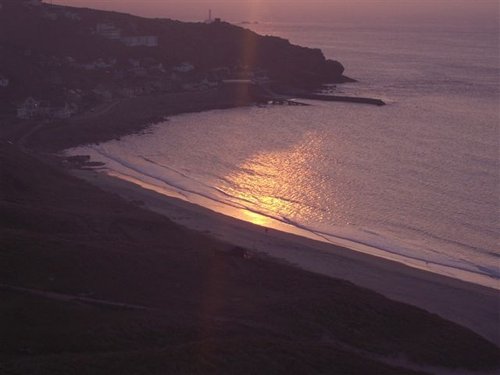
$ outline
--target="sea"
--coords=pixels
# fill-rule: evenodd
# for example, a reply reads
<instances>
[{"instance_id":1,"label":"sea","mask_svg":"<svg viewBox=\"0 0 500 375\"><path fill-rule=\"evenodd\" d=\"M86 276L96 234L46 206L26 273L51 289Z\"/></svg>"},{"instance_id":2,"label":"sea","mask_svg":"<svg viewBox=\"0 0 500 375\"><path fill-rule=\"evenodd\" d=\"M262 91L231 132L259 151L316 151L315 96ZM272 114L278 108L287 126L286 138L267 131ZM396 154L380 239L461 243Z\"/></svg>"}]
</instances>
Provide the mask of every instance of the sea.
<instances>
[{"instance_id":1,"label":"sea","mask_svg":"<svg viewBox=\"0 0 500 375\"><path fill-rule=\"evenodd\" d=\"M479 25L392 25L259 23L245 26L261 34L284 37L295 44L321 49L327 58L338 60L346 67L345 74L358 82L327 86L325 93L379 98L387 102L386 106L313 101L305 101L309 106L264 105L180 115L153 126L146 132L95 145L88 145L73 149L69 153L91 155L92 160L106 163L106 173L249 222L344 246L419 268L490 287L500 289L499 208L499 178L500 48L498 28Z\"/></svg>"}]
</instances>

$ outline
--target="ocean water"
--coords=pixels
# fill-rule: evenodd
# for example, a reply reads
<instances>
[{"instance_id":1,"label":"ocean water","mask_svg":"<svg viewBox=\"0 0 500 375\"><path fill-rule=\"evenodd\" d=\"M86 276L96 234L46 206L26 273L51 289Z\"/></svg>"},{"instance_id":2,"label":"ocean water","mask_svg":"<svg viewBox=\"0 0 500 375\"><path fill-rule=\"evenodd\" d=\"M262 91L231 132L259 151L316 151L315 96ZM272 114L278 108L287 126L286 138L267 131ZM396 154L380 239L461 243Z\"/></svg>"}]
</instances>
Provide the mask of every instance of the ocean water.
<instances>
[{"instance_id":1,"label":"ocean water","mask_svg":"<svg viewBox=\"0 0 500 375\"><path fill-rule=\"evenodd\" d=\"M410 265L500 289L499 212L499 80L500 74L498 30L455 26L380 26L269 24L251 25L258 33L282 36L298 44L322 49L327 57L337 59L346 66L346 74L360 82L329 87L333 93L381 98L389 104L382 107L356 104L307 101L311 106L258 106L176 116L142 134L124 137L120 140L72 149L71 154L91 154L92 159L105 162L108 173L247 221L349 246Z\"/></svg>"}]
</instances>

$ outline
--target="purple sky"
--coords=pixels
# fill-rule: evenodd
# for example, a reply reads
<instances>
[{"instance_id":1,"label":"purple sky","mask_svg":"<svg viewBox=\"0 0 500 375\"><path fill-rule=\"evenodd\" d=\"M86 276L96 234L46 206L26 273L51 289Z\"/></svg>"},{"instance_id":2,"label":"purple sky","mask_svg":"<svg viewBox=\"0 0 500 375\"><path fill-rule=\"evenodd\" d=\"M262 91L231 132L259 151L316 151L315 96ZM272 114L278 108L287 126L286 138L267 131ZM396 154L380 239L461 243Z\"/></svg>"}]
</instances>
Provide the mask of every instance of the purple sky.
<instances>
[{"instance_id":1,"label":"purple sky","mask_svg":"<svg viewBox=\"0 0 500 375\"><path fill-rule=\"evenodd\" d=\"M490 25L499 24L499 0L51 0L55 4L62 4L120 11L150 17L161 17L195 21L205 19L209 8L213 9L214 15L230 21L256 20L260 21L323 22L353 22L374 21L396 23L448 22L461 23L486 23Z\"/></svg>"}]
</instances>

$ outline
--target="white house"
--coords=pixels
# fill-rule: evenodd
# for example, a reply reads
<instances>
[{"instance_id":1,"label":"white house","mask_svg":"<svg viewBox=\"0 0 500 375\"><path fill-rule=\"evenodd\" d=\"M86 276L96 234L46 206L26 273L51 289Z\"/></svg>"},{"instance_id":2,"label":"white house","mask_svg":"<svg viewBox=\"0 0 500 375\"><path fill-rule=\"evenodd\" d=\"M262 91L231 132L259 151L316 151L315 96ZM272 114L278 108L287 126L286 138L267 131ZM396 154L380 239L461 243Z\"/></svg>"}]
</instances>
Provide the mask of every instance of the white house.
<instances>
[{"instance_id":1,"label":"white house","mask_svg":"<svg viewBox=\"0 0 500 375\"><path fill-rule=\"evenodd\" d=\"M81 17L76 13L69 11L63 11L63 16L71 20L78 21L82 20L81 19Z\"/></svg>"},{"instance_id":2,"label":"white house","mask_svg":"<svg viewBox=\"0 0 500 375\"><path fill-rule=\"evenodd\" d=\"M95 30L96 34L97 34L111 40L120 40L121 36L121 29L120 29L115 26L111 24L110 24L101 23L96 25L96 29Z\"/></svg>"},{"instance_id":3,"label":"white house","mask_svg":"<svg viewBox=\"0 0 500 375\"><path fill-rule=\"evenodd\" d=\"M0 87L8 87L10 82L9 83L9 79L5 77L0 75Z\"/></svg>"},{"instance_id":4,"label":"white house","mask_svg":"<svg viewBox=\"0 0 500 375\"><path fill-rule=\"evenodd\" d=\"M110 59L106 61L101 58L97 58L99 59L86 63L81 64L78 66L86 70L108 69L112 67L116 64L116 59Z\"/></svg>"},{"instance_id":5,"label":"white house","mask_svg":"<svg viewBox=\"0 0 500 375\"><path fill-rule=\"evenodd\" d=\"M174 71L176 72L183 73L187 73L193 70L194 70L194 66L190 63L189 62L185 62L173 68Z\"/></svg>"},{"instance_id":6,"label":"white house","mask_svg":"<svg viewBox=\"0 0 500 375\"><path fill-rule=\"evenodd\" d=\"M156 36L129 36L125 37L122 37L121 40L122 43L129 47L137 47L141 46L150 47L154 47L158 46L158 37Z\"/></svg>"},{"instance_id":7,"label":"white house","mask_svg":"<svg viewBox=\"0 0 500 375\"><path fill-rule=\"evenodd\" d=\"M127 70L135 76L139 77L143 77L147 76L148 73L146 68L141 66L135 66L130 68Z\"/></svg>"},{"instance_id":8,"label":"white house","mask_svg":"<svg viewBox=\"0 0 500 375\"><path fill-rule=\"evenodd\" d=\"M28 97L17 109L17 117L21 119L30 119L36 116L40 113L40 102L31 97Z\"/></svg>"}]
</instances>

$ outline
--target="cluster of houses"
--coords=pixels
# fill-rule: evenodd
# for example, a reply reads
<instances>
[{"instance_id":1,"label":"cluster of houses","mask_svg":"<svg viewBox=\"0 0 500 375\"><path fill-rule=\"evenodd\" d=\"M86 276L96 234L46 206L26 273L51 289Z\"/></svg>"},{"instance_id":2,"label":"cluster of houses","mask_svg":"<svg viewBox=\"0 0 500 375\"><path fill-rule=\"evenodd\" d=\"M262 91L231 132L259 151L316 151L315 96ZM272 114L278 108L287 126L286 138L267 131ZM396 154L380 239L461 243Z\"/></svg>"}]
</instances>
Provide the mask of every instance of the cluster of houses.
<instances>
[{"instance_id":1,"label":"cluster of houses","mask_svg":"<svg viewBox=\"0 0 500 375\"><path fill-rule=\"evenodd\" d=\"M241 79L254 83L268 77L265 71L250 71L244 67L222 67L205 71L199 71L192 62L186 61L173 66L166 67L159 61L151 57L135 58L120 61L116 58L100 58L90 61L78 61L70 56L39 56L39 64L46 69L45 82L53 86L63 87L64 91L61 102L48 102L29 97L17 105L17 117L21 119L67 119L85 108L91 107L97 103L108 101L118 98L142 96L158 92L201 91L217 87L222 84L242 83ZM102 37L120 42L129 47L158 47L158 36L124 36L121 29L110 23L100 23L94 26L93 33ZM96 87L88 85L81 89L64 88L66 74L73 76L86 76L85 71L89 72L93 78L87 82L96 82ZM9 86L9 79L0 74L0 89L4 88ZM31 5L40 5L42 1L36 0L19 0ZM212 19L210 13L207 23L222 22L218 19ZM68 13L67 17L74 17Z\"/></svg>"},{"instance_id":2,"label":"cluster of houses","mask_svg":"<svg viewBox=\"0 0 500 375\"><path fill-rule=\"evenodd\" d=\"M46 10L42 13L42 17L49 20L54 21L62 17L69 19L73 21L80 21L81 17L76 13L66 10L58 10L57 12L53 10L52 11Z\"/></svg>"},{"instance_id":3,"label":"cluster of houses","mask_svg":"<svg viewBox=\"0 0 500 375\"><path fill-rule=\"evenodd\" d=\"M0 75L0 88L5 88L9 86L10 82L10 80L6 77L2 75Z\"/></svg>"},{"instance_id":4,"label":"cluster of houses","mask_svg":"<svg viewBox=\"0 0 500 375\"><path fill-rule=\"evenodd\" d=\"M39 119L66 119L76 114L80 109L88 104L83 97L92 97L95 102L107 102L119 97L126 98L146 95L158 92L171 92L181 90L193 91L213 87L214 83L207 80L193 79L198 82L193 82L191 75L195 69L193 64L186 62L172 68L165 68L162 63L152 58L130 59L118 63L115 58L107 59L101 58L85 63L79 63L71 57L52 58L48 57L41 60L44 67L55 69L46 73L46 81L53 85L64 84L64 79L56 70L64 66L90 71L109 73L109 80L100 83L92 89L83 90L65 89L64 97L65 102L58 103L43 101L29 96L17 105L17 117L24 120ZM0 88L9 84L8 79L0 75Z\"/></svg>"},{"instance_id":5,"label":"cluster of houses","mask_svg":"<svg viewBox=\"0 0 500 375\"><path fill-rule=\"evenodd\" d=\"M113 68L116 64L117 60L115 59L108 59L106 60L102 58L98 58L98 59L89 62L81 63L73 63L72 65L75 67L80 68L86 70L95 70L108 69Z\"/></svg>"},{"instance_id":6,"label":"cluster of houses","mask_svg":"<svg viewBox=\"0 0 500 375\"><path fill-rule=\"evenodd\" d=\"M158 36L149 35L133 36L122 36L122 30L114 25L107 23L101 23L96 25L95 34L111 40L119 41L125 45L129 47L158 47Z\"/></svg>"},{"instance_id":7,"label":"cluster of houses","mask_svg":"<svg viewBox=\"0 0 500 375\"><path fill-rule=\"evenodd\" d=\"M21 119L66 119L72 116L77 110L76 106L66 103L62 104L52 104L47 102L39 101L31 97L29 97L17 107L17 117Z\"/></svg>"},{"instance_id":8,"label":"cluster of houses","mask_svg":"<svg viewBox=\"0 0 500 375\"><path fill-rule=\"evenodd\" d=\"M251 72L237 68L231 69L224 67L213 69L207 72L196 72L195 66L189 62L185 62L174 67L166 69L162 64L150 58L130 59L124 64L109 70L113 79L107 83L101 83L89 90L65 90L64 102L52 103L37 100L31 97L27 98L17 107L17 117L21 119L66 119L78 113L79 109L86 107L88 103L82 98L92 96L95 103L110 101L117 98L127 98L153 94L158 92L201 91L212 89L221 85L266 84L269 80L265 71L258 70ZM99 70L115 66L117 63L114 59L110 60L99 59L90 63L79 65L81 69ZM3 79L0 75L0 87Z\"/></svg>"}]
</instances>

